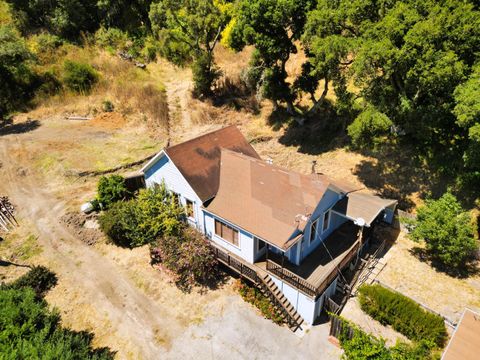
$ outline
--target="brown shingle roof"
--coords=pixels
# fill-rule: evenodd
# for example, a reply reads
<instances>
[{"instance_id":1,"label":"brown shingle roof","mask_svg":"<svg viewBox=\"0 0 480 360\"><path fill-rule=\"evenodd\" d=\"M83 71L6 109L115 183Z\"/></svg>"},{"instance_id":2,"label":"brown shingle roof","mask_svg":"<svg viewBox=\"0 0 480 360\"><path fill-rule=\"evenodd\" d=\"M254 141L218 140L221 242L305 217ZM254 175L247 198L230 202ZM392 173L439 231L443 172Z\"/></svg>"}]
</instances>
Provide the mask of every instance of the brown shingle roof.
<instances>
[{"instance_id":1,"label":"brown shingle roof","mask_svg":"<svg viewBox=\"0 0 480 360\"><path fill-rule=\"evenodd\" d=\"M248 155L255 158L260 158L254 149L248 142L236 126L229 126L168 148L165 151L169 157L173 162L202 201L202 203L214 197L218 190L220 158L221 149L223 148Z\"/></svg>"},{"instance_id":2,"label":"brown shingle roof","mask_svg":"<svg viewBox=\"0 0 480 360\"><path fill-rule=\"evenodd\" d=\"M298 230L302 230L308 215L313 212L331 183L325 175L305 175L289 171L276 166L267 164L263 161L226 150L222 150L219 189L216 197L208 207L207 210L282 249L287 249L294 244L298 236L293 239L288 238L293 234L298 235Z\"/></svg>"},{"instance_id":3,"label":"brown shingle roof","mask_svg":"<svg viewBox=\"0 0 480 360\"><path fill-rule=\"evenodd\" d=\"M458 325L448 345L442 358L442 360L473 360L479 358L480 348L480 314L474 312L468 309L466 309L459 324Z\"/></svg>"},{"instance_id":4,"label":"brown shingle roof","mask_svg":"<svg viewBox=\"0 0 480 360\"><path fill-rule=\"evenodd\" d=\"M333 210L353 220L356 220L360 218L364 220L366 225L370 226L371 224L383 209L389 206L396 204L397 200L384 199L370 194L359 192L352 192L338 202L333 208Z\"/></svg>"}]
</instances>

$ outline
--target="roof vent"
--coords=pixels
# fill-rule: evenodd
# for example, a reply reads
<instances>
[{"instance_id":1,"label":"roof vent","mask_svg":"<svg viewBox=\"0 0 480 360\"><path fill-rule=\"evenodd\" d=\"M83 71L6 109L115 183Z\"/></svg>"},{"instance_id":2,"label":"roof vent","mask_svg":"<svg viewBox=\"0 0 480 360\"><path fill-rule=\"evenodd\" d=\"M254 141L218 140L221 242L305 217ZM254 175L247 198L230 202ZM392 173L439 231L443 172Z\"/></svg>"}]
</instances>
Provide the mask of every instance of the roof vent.
<instances>
[{"instance_id":1,"label":"roof vent","mask_svg":"<svg viewBox=\"0 0 480 360\"><path fill-rule=\"evenodd\" d=\"M273 163L273 159L271 157L267 157L266 162L267 164L272 165Z\"/></svg>"}]
</instances>

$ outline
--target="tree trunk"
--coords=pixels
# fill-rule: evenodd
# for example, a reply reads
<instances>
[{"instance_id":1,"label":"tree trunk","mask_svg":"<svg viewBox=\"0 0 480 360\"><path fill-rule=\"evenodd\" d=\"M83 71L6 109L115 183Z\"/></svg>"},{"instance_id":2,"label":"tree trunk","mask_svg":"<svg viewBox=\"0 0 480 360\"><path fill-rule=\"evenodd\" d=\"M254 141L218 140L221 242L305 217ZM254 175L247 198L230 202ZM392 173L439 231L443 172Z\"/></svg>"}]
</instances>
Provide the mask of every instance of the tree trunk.
<instances>
[{"instance_id":1,"label":"tree trunk","mask_svg":"<svg viewBox=\"0 0 480 360\"><path fill-rule=\"evenodd\" d=\"M324 89L318 101L317 100L307 113L309 115L314 113L317 112L320 107L323 103L325 99L328 92L329 86L329 82L328 78L325 78L325 82Z\"/></svg>"}]
</instances>

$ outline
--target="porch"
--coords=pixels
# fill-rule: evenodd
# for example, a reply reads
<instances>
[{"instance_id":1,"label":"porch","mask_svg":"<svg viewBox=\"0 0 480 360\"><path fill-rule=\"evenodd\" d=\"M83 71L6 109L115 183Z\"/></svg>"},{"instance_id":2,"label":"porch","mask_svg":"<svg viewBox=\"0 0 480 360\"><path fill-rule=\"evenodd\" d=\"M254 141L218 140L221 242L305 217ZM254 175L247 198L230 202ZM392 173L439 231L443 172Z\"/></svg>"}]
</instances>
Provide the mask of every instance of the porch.
<instances>
[{"instance_id":1,"label":"porch","mask_svg":"<svg viewBox=\"0 0 480 360\"><path fill-rule=\"evenodd\" d=\"M263 269L286 282L303 293L314 298L321 294L335 278L338 274L338 269L342 269L351 261L355 258L360 247L363 242L361 228L348 221L336 230L298 265L290 263L285 256L279 255L272 252L267 252L266 256L259 261L255 265Z\"/></svg>"}]
</instances>

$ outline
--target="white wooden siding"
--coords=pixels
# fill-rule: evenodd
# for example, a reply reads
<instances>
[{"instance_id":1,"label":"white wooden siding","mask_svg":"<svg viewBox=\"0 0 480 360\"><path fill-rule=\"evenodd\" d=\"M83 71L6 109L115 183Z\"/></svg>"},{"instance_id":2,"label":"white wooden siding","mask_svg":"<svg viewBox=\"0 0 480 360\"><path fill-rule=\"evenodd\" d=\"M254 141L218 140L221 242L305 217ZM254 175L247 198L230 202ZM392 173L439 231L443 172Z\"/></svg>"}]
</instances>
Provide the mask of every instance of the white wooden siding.
<instances>
[{"instance_id":1,"label":"white wooden siding","mask_svg":"<svg viewBox=\"0 0 480 360\"><path fill-rule=\"evenodd\" d=\"M335 204L340 198L341 195L330 189L327 190L311 216L309 221L306 225L303 239L301 240L304 242L301 246L301 250L298 256L301 258L296 258L294 262L298 264L322 243L320 242L325 239L347 219L338 218L334 213L330 213L329 225L327 230L322 232L323 226L323 221L324 213L335 205ZM309 241L310 237L311 223L318 220L317 231L317 235L312 242Z\"/></svg>"},{"instance_id":2,"label":"white wooden siding","mask_svg":"<svg viewBox=\"0 0 480 360\"><path fill-rule=\"evenodd\" d=\"M239 228L233 224L220 218L217 219L231 226L239 232L239 244L240 245L236 246L225 240L215 235L215 225L214 221L216 217L204 210L205 234L216 244L222 247L228 251L240 257L246 261L253 264L255 260L256 249L257 249L254 239L253 235Z\"/></svg>"},{"instance_id":3,"label":"white wooden siding","mask_svg":"<svg viewBox=\"0 0 480 360\"><path fill-rule=\"evenodd\" d=\"M167 155L163 152L149 168L145 170L145 178L146 186L150 187L156 184L160 184L164 182L168 190L172 191L180 195L180 202L185 207L187 199L194 203L194 210L195 218L188 220L189 224L195 227L204 234L203 212L201 207L202 202L180 172Z\"/></svg>"}]
</instances>

